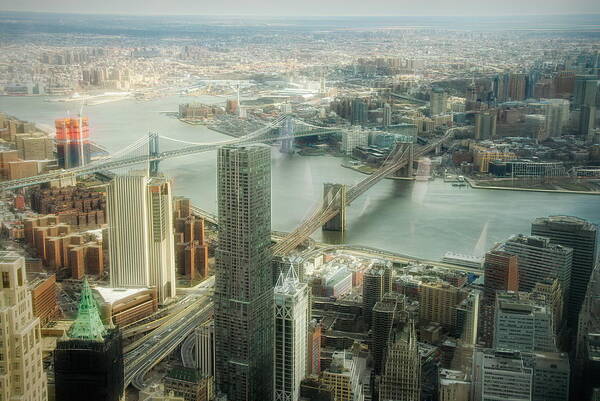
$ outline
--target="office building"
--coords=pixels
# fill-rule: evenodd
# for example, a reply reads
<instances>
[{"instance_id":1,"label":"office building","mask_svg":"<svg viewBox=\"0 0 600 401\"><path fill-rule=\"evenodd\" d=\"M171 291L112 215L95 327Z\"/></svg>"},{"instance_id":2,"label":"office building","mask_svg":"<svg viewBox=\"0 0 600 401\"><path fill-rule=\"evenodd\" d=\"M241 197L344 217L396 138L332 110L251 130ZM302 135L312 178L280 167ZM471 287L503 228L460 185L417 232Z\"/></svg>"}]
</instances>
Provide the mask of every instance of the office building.
<instances>
[{"instance_id":1,"label":"office building","mask_svg":"<svg viewBox=\"0 0 600 401\"><path fill-rule=\"evenodd\" d=\"M500 250L492 250L485 254L484 268L485 276L483 294L480 307L479 332L479 338L482 343L489 347L491 346L493 337L494 313L496 296L496 292L500 290L511 291L518 291L519 276L517 256Z\"/></svg>"},{"instance_id":2,"label":"office building","mask_svg":"<svg viewBox=\"0 0 600 401\"><path fill-rule=\"evenodd\" d=\"M118 329L104 326L87 280L84 280L77 318L67 333L67 337L58 341L54 356L55 390L56 400L120 401L123 395L124 387L124 373L122 341L121 334Z\"/></svg>"},{"instance_id":3,"label":"office building","mask_svg":"<svg viewBox=\"0 0 600 401\"><path fill-rule=\"evenodd\" d=\"M371 332L372 336L371 353L373 360L374 372L376 375L380 375L383 369L383 362L387 352L388 343L392 337L395 317L397 306L396 302L382 301L377 302L372 310L372 327Z\"/></svg>"},{"instance_id":4,"label":"office building","mask_svg":"<svg viewBox=\"0 0 600 401\"><path fill-rule=\"evenodd\" d=\"M533 373L533 369L525 365L523 358L520 352L514 351L487 349L476 349L473 355L471 401L493 401L500 400L523 401L532 401Z\"/></svg>"},{"instance_id":5,"label":"office building","mask_svg":"<svg viewBox=\"0 0 600 401\"><path fill-rule=\"evenodd\" d=\"M199 373L204 377L214 377L215 373L215 362L216 358L215 351L215 346L214 321L209 321L195 329L196 341L196 345L195 349L196 355L195 359Z\"/></svg>"},{"instance_id":6,"label":"office building","mask_svg":"<svg viewBox=\"0 0 600 401\"><path fill-rule=\"evenodd\" d=\"M435 87L431 89L430 96L430 112L431 116L439 115L445 113L447 108L447 93L443 89Z\"/></svg>"},{"instance_id":7,"label":"office building","mask_svg":"<svg viewBox=\"0 0 600 401\"><path fill-rule=\"evenodd\" d=\"M89 123L87 117L81 117L79 118L67 118L55 120L56 138L55 136L58 163L61 168L69 168L81 166L90 163Z\"/></svg>"},{"instance_id":8,"label":"office building","mask_svg":"<svg viewBox=\"0 0 600 401\"><path fill-rule=\"evenodd\" d=\"M321 370L321 346L322 326L315 320L311 320L308 325L307 348L307 354L306 363L307 361L306 375L318 375ZM309 313L310 311L310 305L309 307Z\"/></svg>"},{"instance_id":9,"label":"office building","mask_svg":"<svg viewBox=\"0 0 600 401\"><path fill-rule=\"evenodd\" d=\"M427 283L425 282L421 284L419 292L419 318L421 322L435 322L439 323L447 330L454 332L457 328L456 307L467 295L465 291L443 282L437 282Z\"/></svg>"},{"instance_id":10,"label":"office building","mask_svg":"<svg viewBox=\"0 0 600 401\"><path fill-rule=\"evenodd\" d=\"M523 292L516 292L498 291L496 296L495 319L493 342L495 349L506 349L525 352L539 351L544 352L557 352L556 345L552 311L544 305L541 305L530 298L529 293Z\"/></svg>"},{"instance_id":11,"label":"office building","mask_svg":"<svg viewBox=\"0 0 600 401\"><path fill-rule=\"evenodd\" d=\"M392 272L390 264L376 263L363 274L363 316L366 323L370 326L372 314L372 310L376 303L382 299L384 295L392 290Z\"/></svg>"},{"instance_id":12,"label":"office building","mask_svg":"<svg viewBox=\"0 0 600 401\"><path fill-rule=\"evenodd\" d=\"M599 81L597 76L593 75L575 75L575 84L573 100L573 105L575 108L579 108L583 106L592 106L596 105L596 97L598 92L599 86Z\"/></svg>"},{"instance_id":13,"label":"office building","mask_svg":"<svg viewBox=\"0 0 600 401\"><path fill-rule=\"evenodd\" d=\"M417 338L413 322L410 322L405 333L397 337L388 347L384 370L380 383L379 396L379 401L419 401L421 392L421 360Z\"/></svg>"},{"instance_id":14,"label":"office building","mask_svg":"<svg viewBox=\"0 0 600 401\"><path fill-rule=\"evenodd\" d=\"M27 287L25 261L23 257L11 252L0 252L0 272L2 276L2 284L0 291L0 399L10 401L48 401L47 379L42 363L42 348L40 334L40 320L33 315L32 299Z\"/></svg>"},{"instance_id":15,"label":"office building","mask_svg":"<svg viewBox=\"0 0 600 401\"><path fill-rule=\"evenodd\" d=\"M597 227L591 223L576 217L566 216L552 216L544 218L538 218L532 223L531 234L539 236L548 237L554 243L573 249L571 272L567 304L567 318L570 326L575 327L580 309L586 292L588 282L596 260L597 248Z\"/></svg>"},{"instance_id":16,"label":"office building","mask_svg":"<svg viewBox=\"0 0 600 401\"><path fill-rule=\"evenodd\" d=\"M493 109L492 111L488 111L482 112L475 114L475 139L479 140L492 139L496 137L496 132L497 114Z\"/></svg>"},{"instance_id":17,"label":"office building","mask_svg":"<svg viewBox=\"0 0 600 401\"><path fill-rule=\"evenodd\" d=\"M390 105L391 104L385 103L383 107L383 114L382 125L385 127L392 125L392 110Z\"/></svg>"},{"instance_id":18,"label":"office building","mask_svg":"<svg viewBox=\"0 0 600 401\"><path fill-rule=\"evenodd\" d=\"M368 386L369 374L370 373L366 367L366 356L360 354L356 355L348 351L335 351L332 356L331 364L328 369L322 372L322 383L326 386L330 388L333 396L336 401L364 401L365 397L365 387Z\"/></svg>"},{"instance_id":19,"label":"office building","mask_svg":"<svg viewBox=\"0 0 600 401\"><path fill-rule=\"evenodd\" d=\"M352 99L351 108L351 116L350 120L352 125L365 125L368 121L368 104L364 100L359 98Z\"/></svg>"},{"instance_id":20,"label":"office building","mask_svg":"<svg viewBox=\"0 0 600 401\"><path fill-rule=\"evenodd\" d=\"M297 401L299 397L301 380L306 376L306 360L309 305L308 285L299 281L292 266L284 276L282 272L274 288L274 338L273 373L274 401Z\"/></svg>"},{"instance_id":21,"label":"office building","mask_svg":"<svg viewBox=\"0 0 600 401\"><path fill-rule=\"evenodd\" d=\"M546 352L536 352L534 353L522 353L523 360L525 365L533 370L532 397L532 401L569 401L570 375L570 367L568 355L564 353Z\"/></svg>"},{"instance_id":22,"label":"office building","mask_svg":"<svg viewBox=\"0 0 600 401\"><path fill-rule=\"evenodd\" d=\"M509 77L509 82L508 95L510 100L517 101L526 100L527 74L521 73L511 73Z\"/></svg>"},{"instance_id":23,"label":"office building","mask_svg":"<svg viewBox=\"0 0 600 401\"><path fill-rule=\"evenodd\" d=\"M110 285L114 288L127 288L152 287L156 288L159 303L163 304L175 295L176 278L175 273L175 259L172 198L170 182L162 177L149 177L142 172L115 177L108 187L107 203L110 273Z\"/></svg>"},{"instance_id":24,"label":"office building","mask_svg":"<svg viewBox=\"0 0 600 401\"><path fill-rule=\"evenodd\" d=\"M367 146L369 137L368 132L363 131L360 127L354 127L353 128L344 130L342 132L342 136L341 147L340 151L347 155L351 155L356 147Z\"/></svg>"},{"instance_id":25,"label":"office building","mask_svg":"<svg viewBox=\"0 0 600 401\"><path fill-rule=\"evenodd\" d=\"M569 100L563 99L547 99L544 104L545 126L545 130L548 137L559 137L563 134L563 129L567 123L569 118L569 107L570 105Z\"/></svg>"},{"instance_id":26,"label":"office building","mask_svg":"<svg viewBox=\"0 0 600 401\"><path fill-rule=\"evenodd\" d=\"M324 383L316 377L309 377L301 381L300 394L300 401L335 401L332 388Z\"/></svg>"},{"instance_id":27,"label":"office building","mask_svg":"<svg viewBox=\"0 0 600 401\"><path fill-rule=\"evenodd\" d=\"M519 282L518 291L532 291L537 283L541 283L546 279L558 279L563 291L567 294L569 286L571 272L573 249L551 242L548 237L516 235L511 237L501 245L501 249L518 257Z\"/></svg>"},{"instance_id":28,"label":"office building","mask_svg":"<svg viewBox=\"0 0 600 401\"><path fill-rule=\"evenodd\" d=\"M583 105L580 111L579 130L579 134L585 138L589 142L593 142L593 138L595 134L594 131L596 127L597 111L597 107L593 105Z\"/></svg>"},{"instance_id":29,"label":"office building","mask_svg":"<svg viewBox=\"0 0 600 401\"><path fill-rule=\"evenodd\" d=\"M463 344L470 345L474 345L477 341L477 334L479 329L480 301L480 292L477 290L471 290L466 297L459 305L456 306L456 332Z\"/></svg>"},{"instance_id":30,"label":"office building","mask_svg":"<svg viewBox=\"0 0 600 401\"><path fill-rule=\"evenodd\" d=\"M273 289L270 265L271 225L271 194L270 147L261 145L242 147L226 146L219 149L217 164L219 231L216 258L214 301L215 307L216 377L217 389L227 395L230 401L262 401L272 398L272 353Z\"/></svg>"},{"instance_id":31,"label":"office building","mask_svg":"<svg viewBox=\"0 0 600 401\"><path fill-rule=\"evenodd\" d=\"M177 397L182 397L184 401L209 401L214 399L214 394L212 382L212 378L204 377L196 370L192 368L180 367L181 366L171 369L164 379L164 389L166 394L172 394Z\"/></svg>"},{"instance_id":32,"label":"office building","mask_svg":"<svg viewBox=\"0 0 600 401\"><path fill-rule=\"evenodd\" d=\"M468 379L468 375L461 371L445 369L440 369L439 372L438 387L439 401L469 401L471 384Z\"/></svg>"}]
</instances>

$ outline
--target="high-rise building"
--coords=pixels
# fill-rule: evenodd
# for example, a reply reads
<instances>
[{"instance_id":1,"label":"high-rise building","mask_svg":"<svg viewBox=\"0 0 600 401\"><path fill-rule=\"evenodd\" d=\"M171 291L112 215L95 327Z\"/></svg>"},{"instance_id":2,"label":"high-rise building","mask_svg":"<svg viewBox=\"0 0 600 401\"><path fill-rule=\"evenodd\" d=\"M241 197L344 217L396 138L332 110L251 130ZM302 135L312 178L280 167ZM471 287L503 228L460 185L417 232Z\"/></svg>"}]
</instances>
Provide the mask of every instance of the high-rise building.
<instances>
[{"instance_id":1,"label":"high-rise building","mask_svg":"<svg viewBox=\"0 0 600 401\"><path fill-rule=\"evenodd\" d=\"M548 237L553 242L573 249L570 281L567 304L567 318L570 326L574 327L577 321L579 312L586 292L588 282L597 257L597 228L594 224L579 218L568 216L553 216L545 218L538 218L532 223L531 234L539 236Z\"/></svg>"},{"instance_id":2,"label":"high-rise building","mask_svg":"<svg viewBox=\"0 0 600 401\"><path fill-rule=\"evenodd\" d=\"M379 398L380 401L419 401L421 392L421 361L414 324L415 323L409 322L406 335L399 335L388 347L384 371L380 381Z\"/></svg>"},{"instance_id":3,"label":"high-rise building","mask_svg":"<svg viewBox=\"0 0 600 401\"><path fill-rule=\"evenodd\" d=\"M558 279L563 291L567 294L569 286L571 272L573 249L551 242L548 237L516 235L510 238L501 245L501 249L518 257L519 275L519 291L532 291L537 283L541 283L546 279Z\"/></svg>"},{"instance_id":4,"label":"high-rise building","mask_svg":"<svg viewBox=\"0 0 600 401\"><path fill-rule=\"evenodd\" d=\"M368 270L363 274L363 315L366 323L370 326L372 314L372 310L376 303L380 301L386 293L392 291L392 273L391 266L380 263L376 263Z\"/></svg>"},{"instance_id":5,"label":"high-rise building","mask_svg":"<svg viewBox=\"0 0 600 401\"><path fill-rule=\"evenodd\" d=\"M359 98L352 99L351 108L351 125L365 125L368 121L368 104L364 100Z\"/></svg>"},{"instance_id":6,"label":"high-rise building","mask_svg":"<svg viewBox=\"0 0 600 401\"><path fill-rule=\"evenodd\" d=\"M596 98L599 88L599 81L597 76L593 75L576 75L575 78L575 91L573 101L574 108L578 108L585 105L590 106L596 105Z\"/></svg>"},{"instance_id":7,"label":"high-rise building","mask_svg":"<svg viewBox=\"0 0 600 401\"><path fill-rule=\"evenodd\" d=\"M369 378L369 372L366 366L366 356L358 354L354 356L352 352L346 351L335 351L332 356L332 360L329 368L322 373L322 381L326 386L330 387L335 400L338 401L344 401L365 400L365 385Z\"/></svg>"},{"instance_id":8,"label":"high-rise building","mask_svg":"<svg viewBox=\"0 0 600 401\"><path fill-rule=\"evenodd\" d=\"M471 384L467 376L464 372L460 371L445 369L440 369L439 374L439 381L438 385L439 401L469 401Z\"/></svg>"},{"instance_id":9,"label":"high-rise building","mask_svg":"<svg viewBox=\"0 0 600 401\"><path fill-rule=\"evenodd\" d=\"M57 153L59 166L65 168L70 168L88 164L90 160L89 124L87 116L79 118L68 118L55 120Z\"/></svg>"},{"instance_id":10,"label":"high-rise building","mask_svg":"<svg viewBox=\"0 0 600 401\"><path fill-rule=\"evenodd\" d=\"M465 291L446 283L435 282L431 283L422 283L419 290L419 317L422 322L435 322L439 323L446 329L453 332L457 329L456 307L467 295Z\"/></svg>"},{"instance_id":11,"label":"high-rise building","mask_svg":"<svg viewBox=\"0 0 600 401\"><path fill-rule=\"evenodd\" d=\"M172 196L170 182L162 177L149 177L142 172L115 177L108 186L107 209L109 242L110 280L111 287L154 287L157 291L159 303L163 303L174 296L176 289Z\"/></svg>"},{"instance_id":12,"label":"high-rise building","mask_svg":"<svg viewBox=\"0 0 600 401\"><path fill-rule=\"evenodd\" d=\"M518 289L519 276L517 256L500 250L493 250L485 254L484 268L485 274L483 295L480 307L480 314L479 337L481 342L490 348L492 343L493 335L494 311L495 307L496 291L500 290L517 291Z\"/></svg>"},{"instance_id":13,"label":"high-rise building","mask_svg":"<svg viewBox=\"0 0 600 401\"><path fill-rule=\"evenodd\" d=\"M506 349L527 352L539 351L544 352L556 352L556 341L554 336L552 311L544 305L539 304L529 297L529 293L523 292L516 292L498 291L496 296L495 321L493 343L495 349Z\"/></svg>"},{"instance_id":14,"label":"high-rise building","mask_svg":"<svg viewBox=\"0 0 600 401\"><path fill-rule=\"evenodd\" d=\"M342 140L340 145L341 147L340 151L348 155L352 155L353 151L356 147L363 146L367 146L369 137L368 132L364 131L359 127L354 127L351 129L347 129L342 131Z\"/></svg>"},{"instance_id":15,"label":"high-rise building","mask_svg":"<svg viewBox=\"0 0 600 401\"><path fill-rule=\"evenodd\" d=\"M382 125L385 127L392 125L392 110L390 104L386 103L385 103L383 107L383 116Z\"/></svg>"},{"instance_id":16,"label":"high-rise building","mask_svg":"<svg viewBox=\"0 0 600 401\"><path fill-rule=\"evenodd\" d=\"M208 377L214 377L215 373L215 346L214 323L213 321L209 321L195 329L197 342L195 347L197 367L201 375Z\"/></svg>"},{"instance_id":17,"label":"high-rise building","mask_svg":"<svg viewBox=\"0 0 600 401\"><path fill-rule=\"evenodd\" d=\"M522 353L523 360L525 365L533 370L532 397L532 401L569 401L570 373L570 368L568 355L563 353L547 352L536 352L534 353Z\"/></svg>"},{"instance_id":18,"label":"high-rise building","mask_svg":"<svg viewBox=\"0 0 600 401\"><path fill-rule=\"evenodd\" d=\"M526 96L527 80L527 74L521 73L511 73L509 79L509 84L508 95L510 100L517 101L525 100Z\"/></svg>"},{"instance_id":19,"label":"high-rise building","mask_svg":"<svg viewBox=\"0 0 600 401\"><path fill-rule=\"evenodd\" d=\"M42 351L39 319L34 317L33 313L32 300L27 287L25 261L23 257L11 252L0 252L0 271L2 278L2 285L0 289L0 399L10 401L48 401L47 379L42 363Z\"/></svg>"},{"instance_id":20,"label":"high-rise building","mask_svg":"<svg viewBox=\"0 0 600 401\"><path fill-rule=\"evenodd\" d=\"M430 114L433 116L445 113L447 108L447 93L441 88L435 87L431 89L430 96Z\"/></svg>"},{"instance_id":21,"label":"high-rise building","mask_svg":"<svg viewBox=\"0 0 600 401\"><path fill-rule=\"evenodd\" d=\"M271 241L271 196L270 147L262 145L244 147L226 146L219 149L217 163L219 230L216 258L214 302L215 306L216 372L217 389L227 395L230 401L262 401L272 398L272 349L273 294L270 247Z\"/></svg>"},{"instance_id":22,"label":"high-rise building","mask_svg":"<svg viewBox=\"0 0 600 401\"><path fill-rule=\"evenodd\" d=\"M567 124L569 117L569 101L566 99L547 99L544 104L545 127L548 137L559 137L562 135L564 126Z\"/></svg>"},{"instance_id":23,"label":"high-rise building","mask_svg":"<svg viewBox=\"0 0 600 401\"><path fill-rule=\"evenodd\" d=\"M306 375L318 375L321 370L321 365L320 361L321 357L321 344L322 326L315 320L311 320L308 325L307 348L307 362ZM310 312L310 305L309 310Z\"/></svg>"},{"instance_id":24,"label":"high-rise building","mask_svg":"<svg viewBox=\"0 0 600 401\"><path fill-rule=\"evenodd\" d=\"M379 376L383 370L383 363L386 355L389 342L393 337L393 330L400 314L404 309L404 298L400 294L388 293L380 301L376 303L372 310L372 325L371 332L372 336L371 353L373 359L374 373Z\"/></svg>"},{"instance_id":25,"label":"high-rise building","mask_svg":"<svg viewBox=\"0 0 600 401\"><path fill-rule=\"evenodd\" d=\"M306 359L308 326L307 321L309 304L308 285L299 281L292 266L285 275L281 274L274 288L274 340L273 371L274 401L298 401L301 381L306 376Z\"/></svg>"},{"instance_id":26,"label":"high-rise building","mask_svg":"<svg viewBox=\"0 0 600 401\"><path fill-rule=\"evenodd\" d=\"M56 400L120 401L123 395L124 387L124 371L121 332L115 328L106 328L103 324L95 301L88 283L84 280L77 317L70 329L66 338L60 340L54 353L55 391Z\"/></svg>"},{"instance_id":27,"label":"high-rise building","mask_svg":"<svg viewBox=\"0 0 600 401\"><path fill-rule=\"evenodd\" d=\"M496 137L496 128L497 116L496 112L493 110L475 114L475 139L480 140L488 139L492 139Z\"/></svg>"},{"instance_id":28,"label":"high-rise building","mask_svg":"<svg viewBox=\"0 0 600 401\"><path fill-rule=\"evenodd\" d=\"M584 137L585 137L588 142L593 142L595 134L597 111L597 107L592 105L583 105L580 111L579 130L579 134Z\"/></svg>"},{"instance_id":29,"label":"high-rise building","mask_svg":"<svg viewBox=\"0 0 600 401\"><path fill-rule=\"evenodd\" d=\"M533 369L525 365L523 358L520 352L514 351L487 349L476 349L473 355L472 378L472 390L471 401L478 401L508 400L515 401L531 401L532 397Z\"/></svg>"}]
</instances>

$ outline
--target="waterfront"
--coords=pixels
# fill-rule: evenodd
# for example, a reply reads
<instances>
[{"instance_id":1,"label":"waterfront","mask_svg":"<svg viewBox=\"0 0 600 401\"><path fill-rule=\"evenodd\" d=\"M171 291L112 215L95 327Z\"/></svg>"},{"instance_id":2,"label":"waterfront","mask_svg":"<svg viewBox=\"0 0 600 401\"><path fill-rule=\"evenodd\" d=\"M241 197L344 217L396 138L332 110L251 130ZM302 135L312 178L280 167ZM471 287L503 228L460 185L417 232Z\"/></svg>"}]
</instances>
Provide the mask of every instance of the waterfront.
<instances>
[{"instance_id":1,"label":"waterfront","mask_svg":"<svg viewBox=\"0 0 600 401\"><path fill-rule=\"evenodd\" d=\"M554 214L569 214L600 223L600 200L597 196L517 191L499 191L454 187L439 180L428 182L411 182L385 179L356 201L348 211L349 230L343 239L346 243L370 246L429 259L440 259L446 251L481 254L496 242L516 233L528 233L530 221L536 217ZM228 139L225 135L209 130L205 127L186 124L161 112L177 110L179 103L197 101L205 103L224 102L224 98L208 97L179 97L175 96L144 102L125 100L86 107L83 114L89 115L92 139L110 151L118 150L151 131L174 138L200 142ZM281 154L273 147L272 192L272 225L274 230L289 231L312 212L312 208L321 196L324 182L354 183L364 178L363 174L341 166L342 159L327 155L312 157ZM212 212L216 212L216 198L215 151L167 161L160 164L162 171L174 178L174 192L178 195L188 196L200 207ZM52 126L54 119L78 113L80 105L75 102L47 102L41 97L0 97L0 111L46 126ZM340 238L334 234L325 238L320 231L314 234L314 239L340 242Z\"/></svg>"}]
</instances>

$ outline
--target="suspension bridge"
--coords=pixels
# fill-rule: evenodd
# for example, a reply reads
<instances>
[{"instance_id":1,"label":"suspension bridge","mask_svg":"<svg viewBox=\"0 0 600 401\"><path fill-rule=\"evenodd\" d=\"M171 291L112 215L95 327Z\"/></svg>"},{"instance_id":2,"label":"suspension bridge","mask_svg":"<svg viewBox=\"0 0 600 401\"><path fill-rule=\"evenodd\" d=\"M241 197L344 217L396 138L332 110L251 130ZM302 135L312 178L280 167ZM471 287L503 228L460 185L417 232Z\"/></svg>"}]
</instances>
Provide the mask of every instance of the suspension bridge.
<instances>
[{"instance_id":1,"label":"suspension bridge","mask_svg":"<svg viewBox=\"0 0 600 401\"><path fill-rule=\"evenodd\" d=\"M282 141L282 147L290 146L294 139L304 137L318 135L326 135L340 132L343 128L317 126L288 115L282 115L265 126L255 131L237 138L210 142L192 142L152 133L139 139L121 150L84 165L66 170L57 170L30 177L0 182L0 191L20 188L68 178L96 173L109 172L140 164L147 164L151 174L155 174L158 170L159 161L216 150L220 146L236 144L240 145L276 141Z\"/></svg>"}]
</instances>

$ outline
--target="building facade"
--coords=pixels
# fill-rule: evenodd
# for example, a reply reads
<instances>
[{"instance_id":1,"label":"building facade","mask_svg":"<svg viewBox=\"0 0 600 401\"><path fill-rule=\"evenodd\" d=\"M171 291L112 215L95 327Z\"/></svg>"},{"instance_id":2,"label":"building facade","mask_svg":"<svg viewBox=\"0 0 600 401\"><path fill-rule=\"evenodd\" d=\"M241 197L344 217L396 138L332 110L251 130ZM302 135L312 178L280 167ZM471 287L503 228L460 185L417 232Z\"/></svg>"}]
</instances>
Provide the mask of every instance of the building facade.
<instances>
[{"instance_id":1,"label":"building facade","mask_svg":"<svg viewBox=\"0 0 600 401\"><path fill-rule=\"evenodd\" d=\"M226 146L219 149L217 161L219 231L216 259L214 300L215 308L216 376L217 389L227 395L230 401L262 401L272 398L272 336L273 290L270 264L271 226L271 196L270 147L257 145L245 147Z\"/></svg>"}]
</instances>

